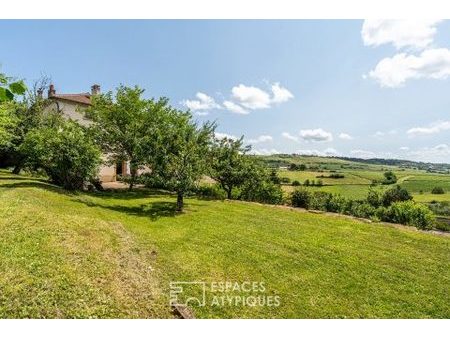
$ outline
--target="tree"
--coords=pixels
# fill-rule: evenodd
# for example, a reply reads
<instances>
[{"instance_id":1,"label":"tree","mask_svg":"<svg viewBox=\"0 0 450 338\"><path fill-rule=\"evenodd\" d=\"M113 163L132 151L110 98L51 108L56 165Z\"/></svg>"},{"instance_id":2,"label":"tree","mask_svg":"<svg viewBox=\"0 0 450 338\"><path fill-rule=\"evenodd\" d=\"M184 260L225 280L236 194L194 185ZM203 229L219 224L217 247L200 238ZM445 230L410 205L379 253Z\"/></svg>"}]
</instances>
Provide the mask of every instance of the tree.
<instances>
[{"instance_id":1,"label":"tree","mask_svg":"<svg viewBox=\"0 0 450 338\"><path fill-rule=\"evenodd\" d=\"M283 198L283 194L280 185L273 183L271 173L268 172L268 169L259 162L252 158L248 158L247 176L245 181L240 190L239 199L263 203L276 204L280 204Z\"/></svg>"},{"instance_id":2,"label":"tree","mask_svg":"<svg viewBox=\"0 0 450 338\"><path fill-rule=\"evenodd\" d=\"M243 146L243 138L235 140L229 138L215 139L211 153L212 157L211 165L210 176L219 183L222 189L225 190L228 199L232 199L232 192L234 188L242 185L245 181L248 175L248 158L244 155L250 150L249 146Z\"/></svg>"},{"instance_id":3,"label":"tree","mask_svg":"<svg viewBox=\"0 0 450 338\"><path fill-rule=\"evenodd\" d=\"M14 102L13 111L17 121L14 131L14 140L6 150L7 156L11 165L14 167L13 172L15 174L19 174L26 160L24 156L20 151L20 146L24 141L28 133L35 129L39 128L49 121L49 117L51 118L57 115L57 111L53 114L45 113L45 107L49 104L49 100L47 100L42 97L42 93L48 85L50 81L48 77L43 77L33 83L32 87L25 92L22 102Z\"/></svg>"},{"instance_id":4,"label":"tree","mask_svg":"<svg viewBox=\"0 0 450 338\"><path fill-rule=\"evenodd\" d=\"M0 104L0 151L11 147L13 141L15 137L15 133L14 132L16 128L18 121L16 117L13 112L14 103L7 102Z\"/></svg>"},{"instance_id":5,"label":"tree","mask_svg":"<svg viewBox=\"0 0 450 338\"><path fill-rule=\"evenodd\" d=\"M165 97L158 100L141 98L144 90L137 87L132 88L121 86L117 89L115 96L110 92L92 97L92 104L85 114L94 121L92 129L103 151L108 154L108 163L116 163L120 161L130 161L130 169L129 190L132 190L136 180L138 170L144 167L149 158L148 157L149 153L153 153L154 148L149 149L155 145L150 139L159 135L158 119L162 111L168 106L168 101ZM144 152L143 147L144 142L146 148Z\"/></svg>"},{"instance_id":6,"label":"tree","mask_svg":"<svg viewBox=\"0 0 450 338\"><path fill-rule=\"evenodd\" d=\"M384 206L388 206L395 202L405 201L412 200L412 196L410 194L406 189L402 188L398 185L395 186L385 191L382 197L382 203Z\"/></svg>"},{"instance_id":7,"label":"tree","mask_svg":"<svg viewBox=\"0 0 450 338\"><path fill-rule=\"evenodd\" d=\"M200 127L194 122L190 113L170 109L164 121L162 127L164 131L162 142L158 150L154 160L154 168L157 174L165 180L165 185L171 190L176 192L177 196L177 202L176 207L177 211L182 211L184 206L184 197L186 193L193 190L196 184L201 177L208 172L209 160L207 155L210 151L214 138L215 124L207 122Z\"/></svg>"},{"instance_id":8,"label":"tree","mask_svg":"<svg viewBox=\"0 0 450 338\"><path fill-rule=\"evenodd\" d=\"M397 178L395 174L391 171L388 171L384 173L384 181L383 179L382 183L387 185L388 184L393 184L397 182Z\"/></svg>"},{"instance_id":9,"label":"tree","mask_svg":"<svg viewBox=\"0 0 450 338\"><path fill-rule=\"evenodd\" d=\"M0 103L9 101L13 101L15 97L15 95L22 95L24 94L26 90L26 86L23 81L15 81L11 78L2 73L0 73Z\"/></svg>"},{"instance_id":10,"label":"tree","mask_svg":"<svg viewBox=\"0 0 450 338\"><path fill-rule=\"evenodd\" d=\"M21 152L26 155L26 166L33 170L43 169L50 178L52 182L68 190L78 190L83 189L85 183L90 180L96 178L100 161L101 152L92 139L90 139L85 129L73 121L65 121L61 119L58 121L52 121L46 126L31 131L27 135L21 147Z\"/></svg>"}]
</instances>

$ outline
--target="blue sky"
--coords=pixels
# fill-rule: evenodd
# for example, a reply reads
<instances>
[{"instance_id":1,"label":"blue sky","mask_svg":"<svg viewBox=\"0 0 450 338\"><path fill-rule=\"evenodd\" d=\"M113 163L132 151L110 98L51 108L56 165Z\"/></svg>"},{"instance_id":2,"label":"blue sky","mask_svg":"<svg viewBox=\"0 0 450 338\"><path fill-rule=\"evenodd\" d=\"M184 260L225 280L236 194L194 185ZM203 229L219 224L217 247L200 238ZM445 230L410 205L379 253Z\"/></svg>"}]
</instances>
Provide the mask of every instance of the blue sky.
<instances>
[{"instance_id":1,"label":"blue sky","mask_svg":"<svg viewBox=\"0 0 450 338\"><path fill-rule=\"evenodd\" d=\"M144 87L148 96L166 96L179 108L192 108L198 121L217 120L219 135L245 136L257 154L274 152L339 155L361 157L389 157L450 163L450 22L424 21L420 22L355 20L239 21L234 20L222 21L44 21L30 20L26 21L0 21L0 31L9 33L0 36L0 57L1 71L31 82L43 74L51 77L58 93L88 92L92 83L99 83L104 91L111 90L121 83Z\"/></svg>"}]
</instances>

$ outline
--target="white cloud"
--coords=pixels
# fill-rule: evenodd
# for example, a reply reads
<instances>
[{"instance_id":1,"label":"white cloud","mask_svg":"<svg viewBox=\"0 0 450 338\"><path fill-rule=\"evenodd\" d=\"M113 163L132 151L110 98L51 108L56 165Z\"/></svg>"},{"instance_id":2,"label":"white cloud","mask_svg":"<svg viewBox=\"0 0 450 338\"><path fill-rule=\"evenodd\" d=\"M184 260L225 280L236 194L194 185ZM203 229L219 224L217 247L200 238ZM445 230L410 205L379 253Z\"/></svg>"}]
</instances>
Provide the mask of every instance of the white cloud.
<instances>
[{"instance_id":1,"label":"white cloud","mask_svg":"<svg viewBox=\"0 0 450 338\"><path fill-rule=\"evenodd\" d=\"M406 146L403 146L399 148L400 150L404 151L408 151L410 148Z\"/></svg>"},{"instance_id":2,"label":"white cloud","mask_svg":"<svg viewBox=\"0 0 450 338\"><path fill-rule=\"evenodd\" d=\"M209 115L209 112L202 111L199 111L195 112L195 115L200 116L204 116Z\"/></svg>"},{"instance_id":3,"label":"white cloud","mask_svg":"<svg viewBox=\"0 0 450 338\"><path fill-rule=\"evenodd\" d=\"M299 142L299 138L297 136L291 135L291 134L287 132L283 132L282 135L283 138L287 139L292 141Z\"/></svg>"},{"instance_id":4,"label":"white cloud","mask_svg":"<svg viewBox=\"0 0 450 338\"><path fill-rule=\"evenodd\" d=\"M341 139L346 140L353 140L353 137L350 135L346 133L341 133L337 136Z\"/></svg>"},{"instance_id":5,"label":"white cloud","mask_svg":"<svg viewBox=\"0 0 450 338\"><path fill-rule=\"evenodd\" d=\"M436 26L441 20L365 20L361 32L362 38L366 46L379 46L385 44L391 43L398 49L405 47L410 47L422 49L431 44L437 31Z\"/></svg>"},{"instance_id":6,"label":"white cloud","mask_svg":"<svg viewBox=\"0 0 450 338\"><path fill-rule=\"evenodd\" d=\"M339 156L340 154L336 149L332 148L328 148L324 150L308 149L300 150L297 151L298 154L312 156Z\"/></svg>"},{"instance_id":7,"label":"white cloud","mask_svg":"<svg viewBox=\"0 0 450 338\"><path fill-rule=\"evenodd\" d=\"M224 101L223 104L224 107L228 110L234 113L239 114L249 114L249 111L246 110L241 106L233 102L229 101Z\"/></svg>"},{"instance_id":8,"label":"white cloud","mask_svg":"<svg viewBox=\"0 0 450 338\"><path fill-rule=\"evenodd\" d=\"M240 139L237 136L225 133L215 132L215 138L220 139L218 140L222 139L227 138L234 140Z\"/></svg>"},{"instance_id":9,"label":"white cloud","mask_svg":"<svg viewBox=\"0 0 450 338\"><path fill-rule=\"evenodd\" d=\"M232 96L235 101L246 108L254 110L255 109L262 109L270 107L271 99L269 94L259 88L252 86L246 86L241 84L232 88Z\"/></svg>"},{"instance_id":10,"label":"white cloud","mask_svg":"<svg viewBox=\"0 0 450 338\"><path fill-rule=\"evenodd\" d=\"M248 143L253 144L263 143L267 142L271 142L273 141L273 137L269 135L261 135L254 139L250 139L249 138Z\"/></svg>"},{"instance_id":11,"label":"white cloud","mask_svg":"<svg viewBox=\"0 0 450 338\"><path fill-rule=\"evenodd\" d=\"M427 135L434 134L438 133L442 131L450 130L450 121L439 121L432 124L428 127L417 127L409 129L407 132L408 135L413 136Z\"/></svg>"},{"instance_id":12,"label":"white cloud","mask_svg":"<svg viewBox=\"0 0 450 338\"><path fill-rule=\"evenodd\" d=\"M446 144L440 144L433 147L424 147L417 150L408 152L408 157L418 161L433 162L447 162L450 158L450 146Z\"/></svg>"},{"instance_id":13,"label":"white cloud","mask_svg":"<svg viewBox=\"0 0 450 338\"><path fill-rule=\"evenodd\" d=\"M293 98L294 97L292 93L287 89L283 87L277 82L272 85L271 88L273 95L273 97L271 101L274 103L281 103L286 102Z\"/></svg>"},{"instance_id":14,"label":"white cloud","mask_svg":"<svg viewBox=\"0 0 450 338\"><path fill-rule=\"evenodd\" d=\"M352 150L351 149L350 154L356 157L365 158L365 159L369 158L373 158L377 156L376 155L374 152L365 150L357 149L356 150Z\"/></svg>"},{"instance_id":15,"label":"white cloud","mask_svg":"<svg viewBox=\"0 0 450 338\"><path fill-rule=\"evenodd\" d=\"M393 88L402 86L407 80L424 78L435 79L445 79L450 76L450 50L443 48L437 49L429 49L422 52L419 56L409 55L405 53L396 54L392 57L384 58L376 65L375 69L369 72L369 76L377 81L383 87L389 87Z\"/></svg>"},{"instance_id":16,"label":"white cloud","mask_svg":"<svg viewBox=\"0 0 450 338\"><path fill-rule=\"evenodd\" d=\"M312 129L300 130L300 135L304 140L309 141L319 142L328 141L332 141L333 139L332 135L331 133L326 131L321 128L316 128L318 129Z\"/></svg>"},{"instance_id":17,"label":"white cloud","mask_svg":"<svg viewBox=\"0 0 450 338\"><path fill-rule=\"evenodd\" d=\"M248 153L255 155L269 155L278 154L281 153L277 150L272 148L273 149L267 149L263 148L261 149L253 149Z\"/></svg>"},{"instance_id":18,"label":"white cloud","mask_svg":"<svg viewBox=\"0 0 450 338\"><path fill-rule=\"evenodd\" d=\"M194 112L215 109L217 109L221 107L215 102L214 98L211 97L206 94L201 92L197 92L196 96L197 100L186 100L182 101L182 104Z\"/></svg>"},{"instance_id":19,"label":"white cloud","mask_svg":"<svg viewBox=\"0 0 450 338\"><path fill-rule=\"evenodd\" d=\"M272 95L265 91L257 87L240 84L232 88L231 92L234 102L228 101L227 105L233 109L236 109L236 105L241 108L244 107L253 110L270 108L272 104L277 104L289 101L295 96L286 88L281 86L279 82L277 82L271 85L271 86Z\"/></svg>"}]
</instances>

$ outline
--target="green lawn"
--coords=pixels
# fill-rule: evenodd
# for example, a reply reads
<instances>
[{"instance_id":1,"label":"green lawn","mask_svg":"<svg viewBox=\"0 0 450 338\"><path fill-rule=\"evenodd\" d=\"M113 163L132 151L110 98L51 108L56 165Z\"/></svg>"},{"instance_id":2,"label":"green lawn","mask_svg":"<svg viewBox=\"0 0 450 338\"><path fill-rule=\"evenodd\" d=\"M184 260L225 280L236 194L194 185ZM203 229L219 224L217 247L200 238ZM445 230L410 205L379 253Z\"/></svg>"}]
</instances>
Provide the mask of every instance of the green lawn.
<instances>
[{"instance_id":1,"label":"green lawn","mask_svg":"<svg viewBox=\"0 0 450 338\"><path fill-rule=\"evenodd\" d=\"M0 317L173 317L169 306L169 285L170 281L239 282L265 282L265 295L280 296L280 307L219 306L193 307L196 317L311 318L450 318L450 237L420 232L410 228L366 223L343 217L315 214L279 207L264 206L251 203L188 199L186 211L181 215L174 212L174 197L155 192L79 194L68 194L44 182L0 172Z\"/></svg>"}]
</instances>

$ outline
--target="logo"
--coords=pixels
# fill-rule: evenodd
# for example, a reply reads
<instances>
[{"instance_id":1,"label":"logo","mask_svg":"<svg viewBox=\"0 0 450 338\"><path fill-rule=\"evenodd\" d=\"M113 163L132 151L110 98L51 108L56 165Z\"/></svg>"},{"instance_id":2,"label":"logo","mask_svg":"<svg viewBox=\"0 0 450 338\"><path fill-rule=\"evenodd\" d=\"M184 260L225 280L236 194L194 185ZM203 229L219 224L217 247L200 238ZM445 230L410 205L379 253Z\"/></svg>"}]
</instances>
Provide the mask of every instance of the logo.
<instances>
[{"instance_id":1,"label":"logo","mask_svg":"<svg viewBox=\"0 0 450 338\"><path fill-rule=\"evenodd\" d=\"M253 307L278 307L280 304L280 296L266 293L266 288L264 282L248 281L243 282L221 281L208 283L200 281L178 281L174 282L170 282L170 305L189 307L196 306L200 307L207 306L219 307L228 306L236 306L240 307L244 306Z\"/></svg>"},{"instance_id":2,"label":"logo","mask_svg":"<svg viewBox=\"0 0 450 338\"><path fill-rule=\"evenodd\" d=\"M183 306L187 307L188 305L195 306L206 306L206 282L192 282L178 281L176 282L170 282L170 304L172 305Z\"/></svg>"}]
</instances>

